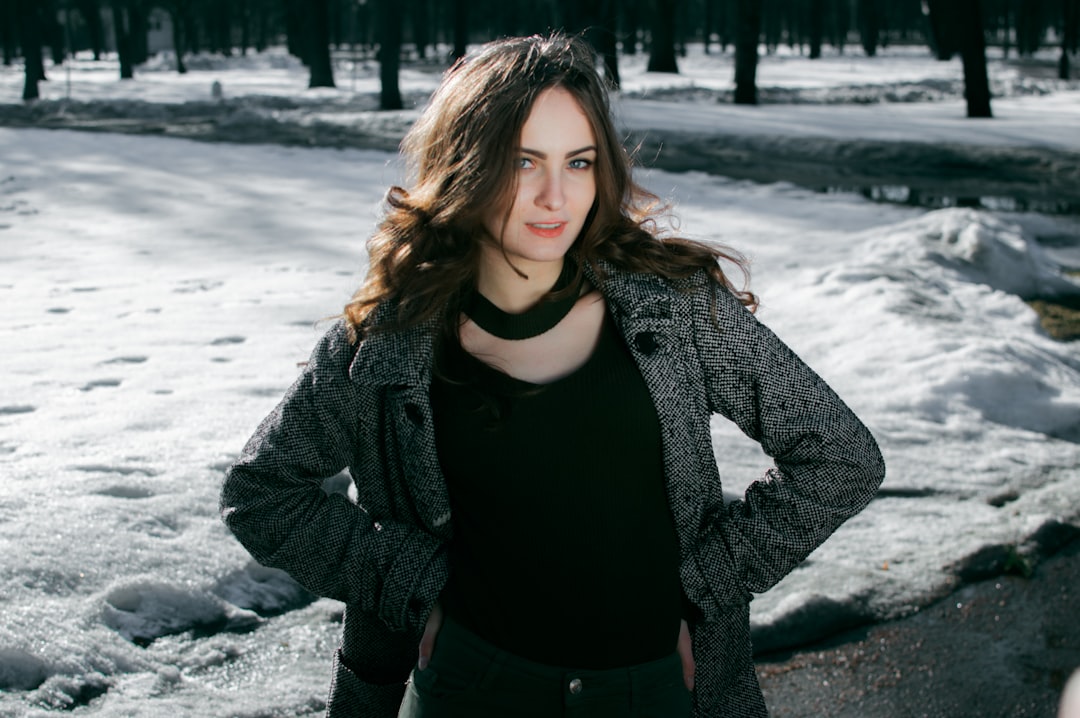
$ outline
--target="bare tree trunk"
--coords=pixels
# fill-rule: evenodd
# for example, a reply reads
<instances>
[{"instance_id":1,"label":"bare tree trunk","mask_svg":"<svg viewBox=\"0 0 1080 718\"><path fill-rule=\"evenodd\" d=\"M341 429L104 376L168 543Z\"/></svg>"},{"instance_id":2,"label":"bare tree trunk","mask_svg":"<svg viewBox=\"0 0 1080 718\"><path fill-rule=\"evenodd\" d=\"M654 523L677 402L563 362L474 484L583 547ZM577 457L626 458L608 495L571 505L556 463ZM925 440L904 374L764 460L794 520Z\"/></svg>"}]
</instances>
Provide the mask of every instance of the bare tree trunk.
<instances>
[{"instance_id":1,"label":"bare tree trunk","mask_svg":"<svg viewBox=\"0 0 1080 718\"><path fill-rule=\"evenodd\" d=\"M242 56L246 56L248 49L251 44L251 10L249 4L249 0L240 0L239 5L240 38L239 41L240 52Z\"/></svg>"},{"instance_id":2,"label":"bare tree trunk","mask_svg":"<svg viewBox=\"0 0 1080 718\"><path fill-rule=\"evenodd\" d=\"M378 9L380 17L380 32L378 57L380 65L380 79L381 85L380 110L396 110L404 108L399 86L400 52L401 54L403 15L400 0L382 0Z\"/></svg>"},{"instance_id":3,"label":"bare tree trunk","mask_svg":"<svg viewBox=\"0 0 1080 718\"><path fill-rule=\"evenodd\" d=\"M825 4L824 0L810 0L808 23L810 24L808 29L810 50L809 59L820 59L824 32L824 24Z\"/></svg>"},{"instance_id":4,"label":"bare tree trunk","mask_svg":"<svg viewBox=\"0 0 1080 718\"><path fill-rule=\"evenodd\" d=\"M704 13L703 34L704 52L706 55L710 54L710 48L712 32L715 26L715 13L714 0L704 0Z\"/></svg>"},{"instance_id":5,"label":"bare tree trunk","mask_svg":"<svg viewBox=\"0 0 1080 718\"><path fill-rule=\"evenodd\" d=\"M1063 0L1063 27L1061 53L1059 61L1059 79L1066 80L1071 79L1070 54L1077 53L1080 42L1080 0Z\"/></svg>"},{"instance_id":6,"label":"bare tree trunk","mask_svg":"<svg viewBox=\"0 0 1080 718\"><path fill-rule=\"evenodd\" d=\"M622 87L618 61L618 13L617 8L618 0L603 0L601 11L602 32L598 47L603 58L605 74L609 87L614 90L618 90Z\"/></svg>"},{"instance_id":7,"label":"bare tree trunk","mask_svg":"<svg viewBox=\"0 0 1080 718\"><path fill-rule=\"evenodd\" d=\"M843 54L851 25L850 6L846 0L839 0L834 3L835 18L834 31L834 43L837 48L839 54Z\"/></svg>"},{"instance_id":8,"label":"bare tree trunk","mask_svg":"<svg viewBox=\"0 0 1080 718\"><path fill-rule=\"evenodd\" d=\"M212 37L212 44L214 49L226 57L232 56L231 21L231 2L227 0L215 0L213 4L214 11ZM313 6L312 11L318 12Z\"/></svg>"},{"instance_id":9,"label":"bare tree trunk","mask_svg":"<svg viewBox=\"0 0 1080 718\"><path fill-rule=\"evenodd\" d=\"M718 29L720 49L722 53L726 53L729 45L734 46L737 29L736 8L737 0L720 0L721 4L718 16Z\"/></svg>"},{"instance_id":10,"label":"bare tree trunk","mask_svg":"<svg viewBox=\"0 0 1080 718\"><path fill-rule=\"evenodd\" d=\"M737 30L735 45L735 84L734 103L739 104L757 105L756 81L756 69L758 58L758 47L761 30L761 0L739 0Z\"/></svg>"},{"instance_id":11,"label":"bare tree trunk","mask_svg":"<svg viewBox=\"0 0 1080 718\"><path fill-rule=\"evenodd\" d=\"M677 0L653 0L654 14L652 32L652 40L647 70L649 72L678 73L678 69L675 51L675 16Z\"/></svg>"},{"instance_id":12,"label":"bare tree trunk","mask_svg":"<svg viewBox=\"0 0 1080 718\"><path fill-rule=\"evenodd\" d=\"M290 54L299 59L306 66L310 66L309 51L309 35L302 7L299 0L284 0L283 5L287 49Z\"/></svg>"},{"instance_id":13,"label":"bare tree trunk","mask_svg":"<svg viewBox=\"0 0 1080 718\"><path fill-rule=\"evenodd\" d=\"M1003 55L1004 59L1008 59L1010 54L1011 42L1011 31L1013 23L1012 20L1013 15L1010 0L1004 0L1002 6L1002 15L1001 19L1003 27L1002 41Z\"/></svg>"},{"instance_id":14,"label":"bare tree trunk","mask_svg":"<svg viewBox=\"0 0 1080 718\"><path fill-rule=\"evenodd\" d=\"M430 43L429 12L428 0L413 0L413 11L410 16L413 39L420 60L425 60L427 56L427 47Z\"/></svg>"},{"instance_id":15,"label":"bare tree trunk","mask_svg":"<svg viewBox=\"0 0 1080 718\"><path fill-rule=\"evenodd\" d=\"M53 64L57 66L63 64L66 54L65 29L58 19L58 14L55 0L39 0L39 8L41 25L42 43L48 45Z\"/></svg>"},{"instance_id":16,"label":"bare tree trunk","mask_svg":"<svg viewBox=\"0 0 1080 718\"><path fill-rule=\"evenodd\" d=\"M35 0L17 0L17 9L20 32L20 43L24 60L24 86L22 98L25 102L40 99L38 84L44 78L44 69L42 59L41 30L41 21Z\"/></svg>"},{"instance_id":17,"label":"bare tree trunk","mask_svg":"<svg viewBox=\"0 0 1080 718\"><path fill-rule=\"evenodd\" d=\"M781 16L779 4L779 0L760 0L762 7L761 18L762 16L761 29L767 54L772 55L778 46L780 41L781 27Z\"/></svg>"},{"instance_id":18,"label":"bare tree trunk","mask_svg":"<svg viewBox=\"0 0 1080 718\"><path fill-rule=\"evenodd\" d=\"M615 90L619 89L620 79L618 66L616 25L617 23L616 0L564 0L560 7L562 13L564 30L573 34L583 33L594 49L602 57L605 81L609 88Z\"/></svg>"},{"instance_id":19,"label":"bare tree trunk","mask_svg":"<svg viewBox=\"0 0 1080 718\"><path fill-rule=\"evenodd\" d=\"M269 24L267 8L261 7L256 14L255 23L255 39L254 44L257 52L262 52L269 46Z\"/></svg>"},{"instance_id":20,"label":"bare tree trunk","mask_svg":"<svg viewBox=\"0 0 1080 718\"><path fill-rule=\"evenodd\" d=\"M117 46L117 51L120 56L122 79L131 79L123 75L125 59L132 70L137 65L146 61L148 57L146 9L140 0L113 0L112 7L113 22ZM121 45L126 49L121 52Z\"/></svg>"},{"instance_id":21,"label":"bare tree trunk","mask_svg":"<svg viewBox=\"0 0 1080 718\"><path fill-rule=\"evenodd\" d=\"M115 38L120 66L120 80L133 79L132 36L132 30L131 15L127 0L113 0L112 10Z\"/></svg>"},{"instance_id":22,"label":"bare tree trunk","mask_svg":"<svg viewBox=\"0 0 1080 718\"><path fill-rule=\"evenodd\" d=\"M622 5L624 23L623 28L623 54L628 55L635 55L637 52L637 46L640 23L640 4L641 0L626 0Z\"/></svg>"},{"instance_id":23,"label":"bare tree trunk","mask_svg":"<svg viewBox=\"0 0 1080 718\"><path fill-rule=\"evenodd\" d=\"M11 66L15 60L17 43L15 36L15 28L19 26L18 11L12 0L0 0L0 45L2 49L4 66Z\"/></svg>"},{"instance_id":24,"label":"bare tree trunk","mask_svg":"<svg viewBox=\"0 0 1080 718\"><path fill-rule=\"evenodd\" d=\"M929 22L931 30L931 38L937 59L941 61L951 60L961 50L960 45L961 26L968 23L969 19L962 14L962 8L958 6L955 0L928 0L927 4L929 11Z\"/></svg>"},{"instance_id":25,"label":"bare tree trunk","mask_svg":"<svg viewBox=\"0 0 1080 718\"><path fill-rule=\"evenodd\" d=\"M469 25L468 20L468 0L453 0L452 11L452 25L453 47L451 61L455 61L466 55L467 51Z\"/></svg>"},{"instance_id":26,"label":"bare tree trunk","mask_svg":"<svg viewBox=\"0 0 1080 718\"><path fill-rule=\"evenodd\" d=\"M104 45L101 12L98 0L78 0L76 4L77 10L82 16L87 28L91 47L95 61L100 60Z\"/></svg>"},{"instance_id":27,"label":"bare tree trunk","mask_svg":"<svg viewBox=\"0 0 1080 718\"><path fill-rule=\"evenodd\" d=\"M322 87L335 87L329 47L329 33L328 0L312 0L308 5L309 10L306 24L308 28L309 67L310 71L309 80L309 88Z\"/></svg>"},{"instance_id":28,"label":"bare tree trunk","mask_svg":"<svg viewBox=\"0 0 1080 718\"><path fill-rule=\"evenodd\" d=\"M1030 57L1038 50L1040 43L1040 37L1042 29L1040 21L1041 0L1021 0L1017 9L1016 18L1017 52L1020 56Z\"/></svg>"},{"instance_id":29,"label":"bare tree trunk","mask_svg":"<svg viewBox=\"0 0 1080 718\"><path fill-rule=\"evenodd\" d=\"M967 102L967 117L972 118L992 118L985 52L985 35L981 13L980 0L962 0L963 21L959 29L965 82L965 95Z\"/></svg>"},{"instance_id":30,"label":"bare tree trunk","mask_svg":"<svg viewBox=\"0 0 1080 718\"><path fill-rule=\"evenodd\" d=\"M879 44L880 34L880 10L876 0L859 0L859 28L861 40L864 51L868 57L874 57Z\"/></svg>"},{"instance_id":31,"label":"bare tree trunk","mask_svg":"<svg viewBox=\"0 0 1080 718\"><path fill-rule=\"evenodd\" d=\"M187 12L184 16L184 34L186 39L187 49L189 53L198 53L201 49L200 27L195 12Z\"/></svg>"},{"instance_id":32,"label":"bare tree trunk","mask_svg":"<svg viewBox=\"0 0 1080 718\"><path fill-rule=\"evenodd\" d=\"M186 50L185 35L185 21L184 16L188 10L187 5L188 0L173 0L168 7L171 19L174 50L176 58L177 70L178 74L185 74L187 70L183 57Z\"/></svg>"},{"instance_id":33,"label":"bare tree trunk","mask_svg":"<svg viewBox=\"0 0 1080 718\"><path fill-rule=\"evenodd\" d=\"M330 0L328 7L328 35L330 47L339 48L344 45L344 36L343 36L345 24L344 20L345 2L342 0Z\"/></svg>"}]
</instances>

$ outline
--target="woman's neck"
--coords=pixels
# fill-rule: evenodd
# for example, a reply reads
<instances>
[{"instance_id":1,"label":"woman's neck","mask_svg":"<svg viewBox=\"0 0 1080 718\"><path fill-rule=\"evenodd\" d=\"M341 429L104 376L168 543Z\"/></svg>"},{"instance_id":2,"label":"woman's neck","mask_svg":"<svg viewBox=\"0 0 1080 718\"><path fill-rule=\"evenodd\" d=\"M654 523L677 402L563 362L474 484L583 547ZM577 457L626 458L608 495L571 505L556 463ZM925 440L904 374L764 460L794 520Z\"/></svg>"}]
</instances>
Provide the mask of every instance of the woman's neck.
<instances>
[{"instance_id":1,"label":"woman's neck","mask_svg":"<svg viewBox=\"0 0 1080 718\"><path fill-rule=\"evenodd\" d=\"M548 262L532 262L516 259L513 267L499 250L493 252L485 252L481 259L477 283L477 290L493 304L503 311L512 314L521 313L536 305L544 295L548 293L557 281L562 270L564 260ZM514 268L514 266L527 276L523 277Z\"/></svg>"}]
</instances>

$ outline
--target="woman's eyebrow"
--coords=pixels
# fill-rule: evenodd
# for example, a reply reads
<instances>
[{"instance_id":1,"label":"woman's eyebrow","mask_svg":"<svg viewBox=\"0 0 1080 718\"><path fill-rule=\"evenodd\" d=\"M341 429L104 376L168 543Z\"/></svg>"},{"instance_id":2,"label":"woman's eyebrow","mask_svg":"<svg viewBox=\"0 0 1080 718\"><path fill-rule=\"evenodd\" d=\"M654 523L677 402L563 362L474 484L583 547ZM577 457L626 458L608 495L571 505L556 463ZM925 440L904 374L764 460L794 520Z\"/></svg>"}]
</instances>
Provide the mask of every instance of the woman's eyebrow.
<instances>
[{"instance_id":1,"label":"woman's eyebrow","mask_svg":"<svg viewBox=\"0 0 1080 718\"><path fill-rule=\"evenodd\" d=\"M541 159L547 159L549 154L538 150L526 148L520 148L521 153L531 155ZM565 156L568 158L591 151L596 151L595 145L590 145L579 149L568 152Z\"/></svg>"}]
</instances>

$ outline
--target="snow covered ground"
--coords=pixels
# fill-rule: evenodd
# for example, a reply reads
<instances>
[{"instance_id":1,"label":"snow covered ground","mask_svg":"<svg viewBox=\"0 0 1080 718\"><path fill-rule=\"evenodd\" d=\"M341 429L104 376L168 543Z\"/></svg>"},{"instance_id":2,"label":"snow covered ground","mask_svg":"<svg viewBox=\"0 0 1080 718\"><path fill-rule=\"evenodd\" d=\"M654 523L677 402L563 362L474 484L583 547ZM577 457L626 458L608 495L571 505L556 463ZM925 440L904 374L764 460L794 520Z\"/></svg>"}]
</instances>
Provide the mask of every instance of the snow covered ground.
<instances>
[{"instance_id":1,"label":"snow covered ground","mask_svg":"<svg viewBox=\"0 0 1080 718\"><path fill-rule=\"evenodd\" d=\"M60 708L106 716L305 716L322 710L341 606L307 596L280 574L254 566L217 519L217 494L223 470L291 381L320 332L319 320L338 312L363 274L363 241L375 224L382 192L401 175L397 158L383 152L196 143L177 139L0 128L0 368L7 380L0 398L0 716L39 716ZM911 613L972 575L1048 548L1059 524L1080 525L1080 357L1077 346L1048 338L1020 296L1077 293L1080 287L1065 270L1080 270L1080 218L953 208L934 211L872 202L851 194L819 194L784 183L760 185L701 174L651 171L643 183L674 203L683 234L732 244L753 258L753 285L764 301L760 316L832 384L880 438L889 470L882 494L786 580L752 604L756 637L762 648L808 639L851 623ZM722 59L697 56L684 63L685 77L651 76L627 62L621 115L630 127L672 128L681 123L846 137L861 127L905 140L1039 143L1080 150L1080 95L1065 87L996 101L1000 120L965 122L957 99L899 105L775 105L749 110L695 101L684 90L719 74L730 84ZM72 68L71 97L100 102L123 96L168 103L205 99L215 78L230 96L246 92L354 104L369 103L377 68L358 69L354 95L348 71L338 72L339 90L306 91L303 71L281 54L205 62L186 76L145 69L134 83L117 82L115 64L81 61ZM763 60L762 86L843 88L956 82L960 68L901 48L883 58L831 57L819 66L789 55ZM718 420L713 437L728 492L735 495L769 465L755 446ZM406 87L422 95L438 76L418 69L405 74ZM21 77L0 68L0 96L15 98ZM52 68L46 94L64 93L64 68ZM646 99L678 85L679 106ZM863 111L874 112L872 123L850 121ZM951 140L928 130L948 124Z\"/></svg>"}]
</instances>

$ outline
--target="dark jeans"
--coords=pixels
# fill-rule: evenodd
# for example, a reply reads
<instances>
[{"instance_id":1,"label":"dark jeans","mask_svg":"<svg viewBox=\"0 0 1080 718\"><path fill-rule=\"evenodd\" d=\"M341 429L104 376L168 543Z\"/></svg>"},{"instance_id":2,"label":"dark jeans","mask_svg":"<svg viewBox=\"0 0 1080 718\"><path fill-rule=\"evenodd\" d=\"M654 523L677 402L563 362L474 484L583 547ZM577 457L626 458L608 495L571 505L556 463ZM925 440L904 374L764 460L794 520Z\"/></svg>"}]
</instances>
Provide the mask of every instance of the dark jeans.
<instances>
[{"instance_id":1,"label":"dark jeans","mask_svg":"<svg viewBox=\"0 0 1080 718\"><path fill-rule=\"evenodd\" d=\"M494 646L447 617L441 628L428 667L422 671L414 669L397 718L687 718L691 715L692 697L683 682L681 662L676 652L662 659L628 667L605 670L575 670L540 664L517 657Z\"/></svg>"}]
</instances>

